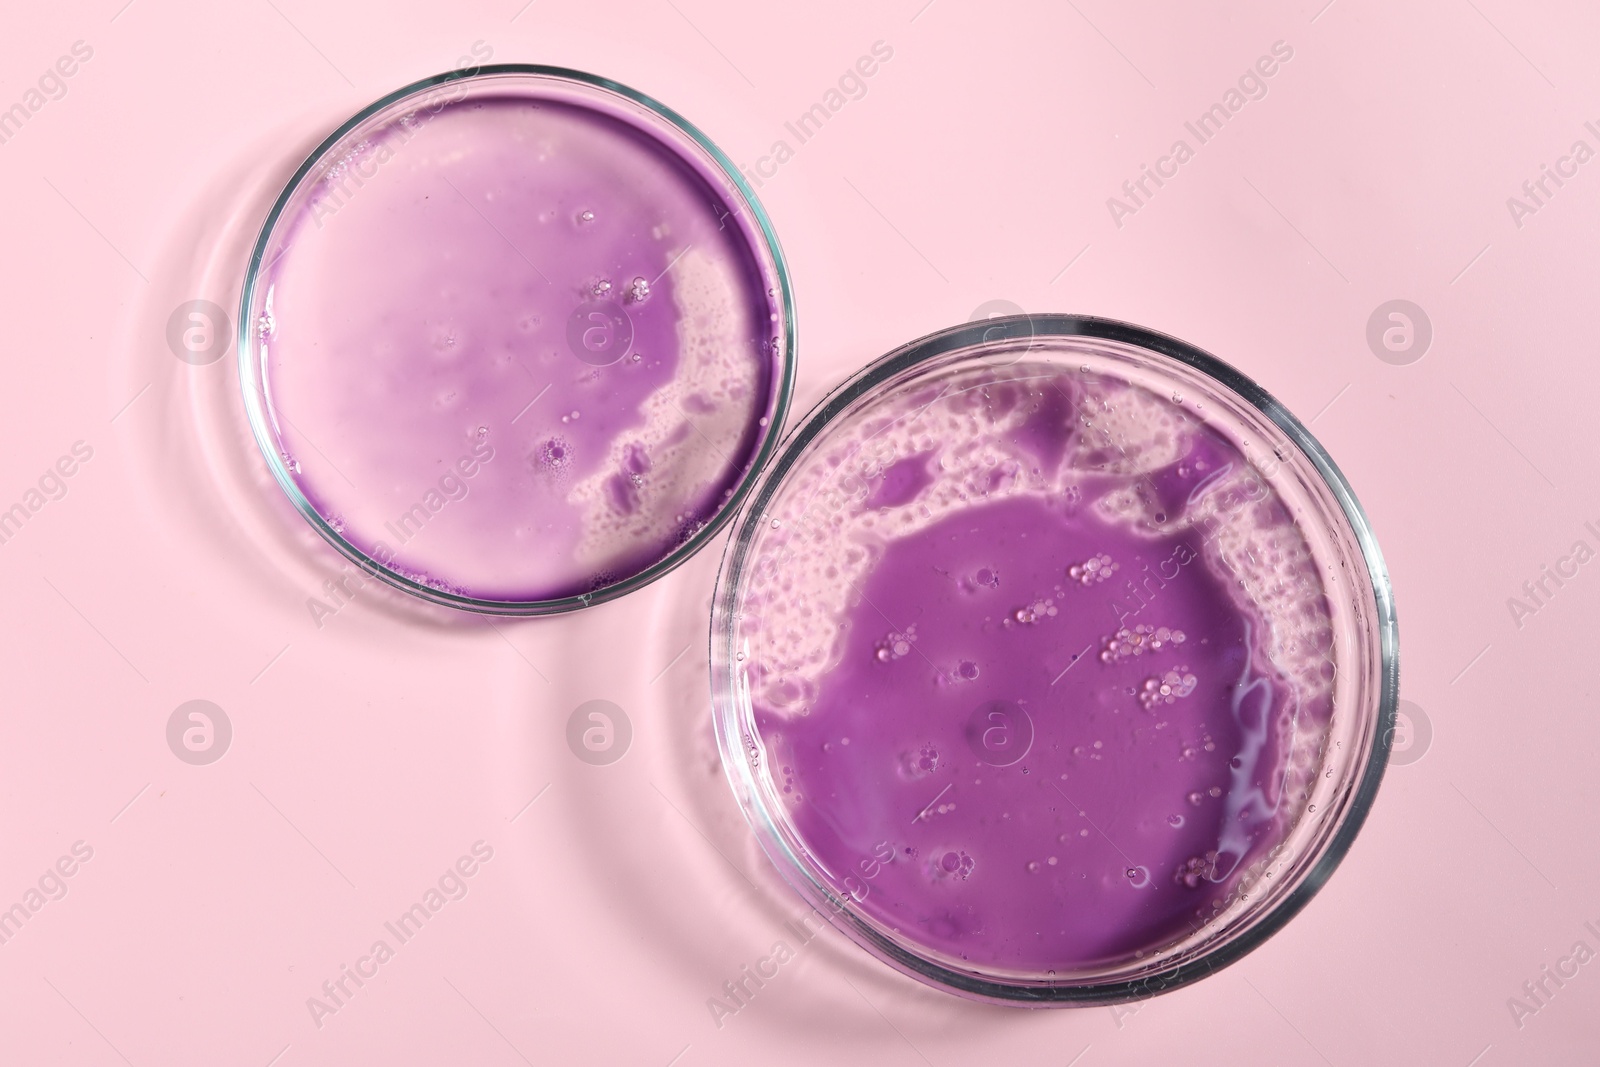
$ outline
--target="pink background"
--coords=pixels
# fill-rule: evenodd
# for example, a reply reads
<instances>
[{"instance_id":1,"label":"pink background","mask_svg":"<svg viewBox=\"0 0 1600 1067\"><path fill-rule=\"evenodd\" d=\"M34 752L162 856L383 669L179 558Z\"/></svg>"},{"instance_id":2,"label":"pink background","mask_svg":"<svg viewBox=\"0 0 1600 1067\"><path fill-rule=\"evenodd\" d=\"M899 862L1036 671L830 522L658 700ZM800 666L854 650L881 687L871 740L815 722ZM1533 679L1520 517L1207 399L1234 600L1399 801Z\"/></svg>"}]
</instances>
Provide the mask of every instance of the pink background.
<instances>
[{"instance_id":1,"label":"pink background","mask_svg":"<svg viewBox=\"0 0 1600 1067\"><path fill-rule=\"evenodd\" d=\"M710 0L400 4L106 2L12 7L0 38L0 107L9 107L80 39L94 54L0 151L7 388L0 392L0 509L18 501L80 439L94 454L0 551L5 689L0 750L0 908L20 899L80 839L94 854L0 951L0 1062L80 1064L922 1063L1340 1065L1593 1064L1600 1048L1600 963L1587 964L1519 1027L1506 1001L1600 927L1593 614L1600 605L1600 564L1587 565L1519 628L1506 603L1600 520L1593 438L1600 162L1587 163L1518 227L1505 201L1600 121L1599 11L1573 3L1449 0L1419 2L962 4L951 0L753 6ZM719 1029L705 1003L804 912L758 853L718 769L707 707L705 620L721 542L646 592L563 619L485 623L370 587L317 628L306 605L341 563L287 508L243 430L232 356L200 367L175 359L164 333L174 307L198 297L235 309L244 254L273 195L308 148L369 100L489 46L495 60L573 65L624 81L686 114L747 166L880 39L894 56L760 191L789 255L802 325L798 412L872 357L991 301L1119 317L1180 336L1238 365L1314 426L1369 510L1392 570L1403 624L1404 692L1433 722L1426 758L1391 769L1364 833L1333 880L1301 916L1237 967L1136 1009L1026 1012L969 1004L898 977L828 930ZM479 839L494 859L320 1029L305 1004ZM1295 53L1221 132L1119 228L1105 202L1158 155L1278 40ZM626 708L636 735L620 763L590 767L566 747L567 715L592 697ZM180 763L166 743L167 717L189 699L215 701L233 722L232 747L209 767ZM1421 361L1395 367L1367 348L1367 316L1394 297L1424 307L1436 336Z\"/></svg>"}]
</instances>

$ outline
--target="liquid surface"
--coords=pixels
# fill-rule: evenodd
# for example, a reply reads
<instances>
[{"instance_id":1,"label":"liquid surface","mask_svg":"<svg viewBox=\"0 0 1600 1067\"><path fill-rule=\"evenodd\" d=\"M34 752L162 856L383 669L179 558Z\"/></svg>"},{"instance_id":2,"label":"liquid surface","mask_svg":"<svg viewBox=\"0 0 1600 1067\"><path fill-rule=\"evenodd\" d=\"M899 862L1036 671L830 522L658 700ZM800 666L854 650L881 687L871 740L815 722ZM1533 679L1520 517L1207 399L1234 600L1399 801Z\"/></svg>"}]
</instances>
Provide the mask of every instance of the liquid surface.
<instances>
[{"instance_id":1,"label":"liquid surface","mask_svg":"<svg viewBox=\"0 0 1600 1067\"><path fill-rule=\"evenodd\" d=\"M1283 505L1232 444L1185 408L1126 383L1045 368L978 369L892 397L817 447L773 507L743 610L756 737L752 755L817 870L865 916L951 964L1010 974L1068 976L1149 954L1201 930L1253 869L1258 874L1303 811L1331 711L1331 634L1326 598L1306 542Z\"/></svg>"},{"instance_id":2,"label":"liquid surface","mask_svg":"<svg viewBox=\"0 0 1600 1067\"><path fill-rule=\"evenodd\" d=\"M530 90L422 106L370 132L281 224L288 238L266 270L256 329L263 355L266 400L284 464L313 507L348 541L392 570L438 589L490 600L531 601L583 594L622 580L662 560L718 514L748 469L772 420L779 379L777 284L748 227L700 165L634 125L597 109L539 97Z\"/></svg>"}]
</instances>

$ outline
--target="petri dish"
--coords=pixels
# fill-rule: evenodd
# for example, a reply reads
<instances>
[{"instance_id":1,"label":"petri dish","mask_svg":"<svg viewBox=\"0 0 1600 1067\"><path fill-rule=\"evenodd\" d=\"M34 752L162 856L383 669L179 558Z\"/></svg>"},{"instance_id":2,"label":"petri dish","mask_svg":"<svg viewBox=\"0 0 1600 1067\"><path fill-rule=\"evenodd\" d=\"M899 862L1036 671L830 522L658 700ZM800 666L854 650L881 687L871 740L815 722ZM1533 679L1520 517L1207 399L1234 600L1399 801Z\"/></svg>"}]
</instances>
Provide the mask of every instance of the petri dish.
<instances>
[{"instance_id":1,"label":"petri dish","mask_svg":"<svg viewBox=\"0 0 1600 1067\"><path fill-rule=\"evenodd\" d=\"M1206 976L1250 951L1305 905L1346 853L1372 802L1389 753L1397 695L1397 627L1387 574L1365 515L1334 463L1294 417L1245 376L1184 342L1130 325L1096 318L1040 315L996 319L938 332L880 358L824 400L781 448L740 515L719 575L711 636L713 712L726 773L769 859L808 902L866 950L920 981L975 999L1029 1005L1108 1003L1149 996Z\"/></svg>"},{"instance_id":2,"label":"petri dish","mask_svg":"<svg viewBox=\"0 0 1600 1067\"><path fill-rule=\"evenodd\" d=\"M272 209L253 250L242 297L238 343L244 397L253 433L279 485L314 529L363 569L429 601L487 613L542 615L610 599L649 582L693 554L730 516L773 447L790 398L795 340L790 290L780 250L765 214L734 166L704 135L668 108L624 86L572 70L501 64L426 79L380 99L340 127L300 167Z\"/></svg>"}]
</instances>

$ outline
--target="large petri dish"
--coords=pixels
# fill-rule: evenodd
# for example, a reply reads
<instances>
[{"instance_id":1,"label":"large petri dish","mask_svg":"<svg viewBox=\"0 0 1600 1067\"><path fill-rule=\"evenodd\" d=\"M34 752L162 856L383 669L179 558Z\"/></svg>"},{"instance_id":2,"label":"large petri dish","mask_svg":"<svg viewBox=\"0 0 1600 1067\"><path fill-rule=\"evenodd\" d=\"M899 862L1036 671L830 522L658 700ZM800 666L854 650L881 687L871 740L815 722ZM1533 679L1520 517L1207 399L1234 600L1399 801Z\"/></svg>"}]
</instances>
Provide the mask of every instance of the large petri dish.
<instances>
[{"instance_id":1,"label":"large petri dish","mask_svg":"<svg viewBox=\"0 0 1600 1067\"><path fill-rule=\"evenodd\" d=\"M685 119L632 89L572 70L502 64L426 79L377 101L331 135L300 168L275 204L253 251L242 299L238 345L244 397L253 432L279 485L318 532L363 569L428 600L487 613L542 614L604 601L645 584L691 555L727 520L772 449L790 397L795 341L790 291L777 241L756 198L724 155Z\"/></svg>"},{"instance_id":2,"label":"large petri dish","mask_svg":"<svg viewBox=\"0 0 1600 1067\"><path fill-rule=\"evenodd\" d=\"M736 525L719 578L711 634L713 712L728 780L767 854L798 892L848 936L898 970L972 999L1036 1005L1115 1002L1157 994L1213 972L1257 946L1308 902L1347 851L1375 796L1390 745L1397 691L1397 628L1387 575L1369 525L1344 478L1303 426L1252 381L1190 345L1137 327L1095 318L1040 315L997 319L939 332L882 357L812 411L761 478Z\"/></svg>"}]
</instances>

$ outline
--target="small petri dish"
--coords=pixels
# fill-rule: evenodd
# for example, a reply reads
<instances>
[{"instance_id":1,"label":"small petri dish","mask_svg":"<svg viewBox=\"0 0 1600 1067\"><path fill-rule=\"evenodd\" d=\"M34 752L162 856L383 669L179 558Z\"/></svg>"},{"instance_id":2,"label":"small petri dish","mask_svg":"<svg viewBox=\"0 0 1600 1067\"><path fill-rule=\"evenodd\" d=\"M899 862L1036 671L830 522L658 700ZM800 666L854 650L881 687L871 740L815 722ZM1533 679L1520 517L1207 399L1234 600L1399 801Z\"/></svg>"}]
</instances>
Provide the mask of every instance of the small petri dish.
<instances>
[{"instance_id":1,"label":"small petri dish","mask_svg":"<svg viewBox=\"0 0 1600 1067\"><path fill-rule=\"evenodd\" d=\"M1173 338L1104 319L1041 315L1000 318L935 333L881 358L826 398L782 447L741 513L719 574L711 642L714 716L725 770L766 854L811 905L878 958L927 983L974 999L1032 1005L1095 1004L1147 997L1208 975L1259 945L1307 902L1344 856L1373 801L1389 751L1397 694L1397 629L1388 578L1369 525L1344 478L1302 425L1254 383L1219 361Z\"/></svg>"},{"instance_id":2,"label":"small petri dish","mask_svg":"<svg viewBox=\"0 0 1600 1067\"><path fill-rule=\"evenodd\" d=\"M279 485L317 531L360 567L426 600L486 613L543 615L610 599L651 581L693 554L730 517L773 447L791 395L795 339L789 282L771 225L735 167L704 135L669 109L624 86L568 69L503 64L426 79L376 101L332 134L299 169L273 207L253 251L243 292L238 343L244 397L253 433Z\"/></svg>"}]
</instances>

